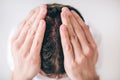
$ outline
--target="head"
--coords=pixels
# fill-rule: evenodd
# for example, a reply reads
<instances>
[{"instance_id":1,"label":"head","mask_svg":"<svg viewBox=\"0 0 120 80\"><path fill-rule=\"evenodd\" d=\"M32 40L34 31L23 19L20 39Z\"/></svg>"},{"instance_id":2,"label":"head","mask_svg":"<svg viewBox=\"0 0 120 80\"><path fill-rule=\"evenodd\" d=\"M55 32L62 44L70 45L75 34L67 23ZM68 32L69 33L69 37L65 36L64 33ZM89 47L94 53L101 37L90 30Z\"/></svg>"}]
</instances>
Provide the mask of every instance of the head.
<instances>
[{"instance_id":1,"label":"head","mask_svg":"<svg viewBox=\"0 0 120 80\"><path fill-rule=\"evenodd\" d=\"M63 51L61 43L60 33L59 31L61 23L62 25L61 16L61 12L63 7L66 7L70 9L71 10L73 10L79 14L79 15L82 19L84 21L83 17L81 15L76 9L72 7L67 5L57 4L47 4L47 14L45 19L46 23L46 29L43 42L41 52L40 51L41 59L41 68L44 73L49 77L54 77L59 76L59 77L64 74L66 73L64 67L64 60Z\"/></svg>"}]
</instances>

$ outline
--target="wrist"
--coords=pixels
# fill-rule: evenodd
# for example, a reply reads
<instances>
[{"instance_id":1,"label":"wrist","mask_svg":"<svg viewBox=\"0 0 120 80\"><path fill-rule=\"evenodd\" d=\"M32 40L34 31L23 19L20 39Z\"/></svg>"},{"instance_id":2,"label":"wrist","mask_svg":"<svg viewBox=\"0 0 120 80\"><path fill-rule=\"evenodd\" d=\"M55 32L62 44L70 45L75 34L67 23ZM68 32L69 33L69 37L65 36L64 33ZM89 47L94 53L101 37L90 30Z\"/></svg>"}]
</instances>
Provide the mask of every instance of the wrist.
<instances>
[{"instance_id":1,"label":"wrist","mask_svg":"<svg viewBox=\"0 0 120 80\"><path fill-rule=\"evenodd\" d=\"M88 77L86 76L83 78L87 77L88 78L82 80L99 80L99 76L97 75L96 71L91 72L89 75L88 73Z\"/></svg>"},{"instance_id":2,"label":"wrist","mask_svg":"<svg viewBox=\"0 0 120 80\"><path fill-rule=\"evenodd\" d=\"M93 77L82 77L78 79L79 78L76 79L72 79L75 80L99 80L99 76L97 75Z\"/></svg>"},{"instance_id":3,"label":"wrist","mask_svg":"<svg viewBox=\"0 0 120 80\"><path fill-rule=\"evenodd\" d=\"M12 72L11 75L11 80L31 80L33 79L26 78L26 77L19 74L15 72Z\"/></svg>"},{"instance_id":4,"label":"wrist","mask_svg":"<svg viewBox=\"0 0 120 80\"><path fill-rule=\"evenodd\" d=\"M99 80L99 77L96 72L95 73L91 73L91 74L87 76L88 75L84 76L84 79L82 80Z\"/></svg>"},{"instance_id":5,"label":"wrist","mask_svg":"<svg viewBox=\"0 0 120 80\"><path fill-rule=\"evenodd\" d=\"M94 71L91 77L89 77L91 78L87 80L99 80L99 76L97 75L96 71Z\"/></svg>"},{"instance_id":6,"label":"wrist","mask_svg":"<svg viewBox=\"0 0 120 80\"><path fill-rule=\"evenodd\" d=\"M81 74L78 78L78 76L72 78L72 80L99 80L99 77L96 72L93 72L92 74L92 71L89 75L89 73L85 74Z\"/></svg>"}]
</instances>

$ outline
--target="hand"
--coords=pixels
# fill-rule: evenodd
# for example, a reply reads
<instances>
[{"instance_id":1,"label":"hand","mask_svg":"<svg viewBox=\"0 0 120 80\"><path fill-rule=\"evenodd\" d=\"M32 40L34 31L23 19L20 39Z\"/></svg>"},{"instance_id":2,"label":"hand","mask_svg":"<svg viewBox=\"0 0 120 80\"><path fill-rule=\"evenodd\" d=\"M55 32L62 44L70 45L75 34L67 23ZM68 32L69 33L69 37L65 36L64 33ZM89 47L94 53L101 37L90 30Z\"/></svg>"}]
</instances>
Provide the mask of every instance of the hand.
<instances>
[{"instance_id":1,"label":"hand","mask_svg":"<svg viewBox=\"0 0 120 80\"><path fill-rule=\"evenodd\" d=\"M42 44L43 39L46 26L45 21L43 19L45 18L47 11L46 6L44 5L42 6L41 6L31 11L27 17L25 19L20 25L20 26L12 38L11 43L11 47L14 63L14 69L12 73L12 80L32 80L33 77L39 73L40 69L40 65L41 61L40 56L40 51Z\"/></svg>"},{"instance_id":2,"label":"hand","mask_svg":"<svg viewBox=\"0 0 120 80\"><path fill-rule=\"evenodd\" d=\"M89 29L89 28L81 19L78 14L74 11L70 11L68 8L64 7L65 8L62 8L61 18L62 20L62 24L60 28L60 32L62 45L64 54L64 64L65 70L68 76L73 80L96 80L98 79L95 68L95 65L97 61L98 55L97 47L95 41L94 41Z\"/></svg>"}]
</instances>

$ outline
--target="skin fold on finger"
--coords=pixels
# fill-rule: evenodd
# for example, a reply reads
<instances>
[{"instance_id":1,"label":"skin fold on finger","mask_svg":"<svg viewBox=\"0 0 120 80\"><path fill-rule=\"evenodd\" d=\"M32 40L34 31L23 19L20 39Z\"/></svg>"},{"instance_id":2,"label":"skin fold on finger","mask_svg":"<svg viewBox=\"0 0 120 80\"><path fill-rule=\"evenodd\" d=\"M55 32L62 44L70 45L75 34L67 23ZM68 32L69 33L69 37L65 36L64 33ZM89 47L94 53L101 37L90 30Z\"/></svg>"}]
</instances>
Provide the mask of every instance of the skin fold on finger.
<instances>
[{"instance_id":1,"label":"skin fold on finger","mask_svg":"<svg viewBox=\"0 0 120 80\"><path fill-rule=\"evenodd\" d=\"M30 55L35 55L39 56L40 54L40 52L42 45L43 40L46 27L46 24L44 20L40 20L40 22L39 26L35 35L35 37L33 41L32 46L30 51Z\"/></svg>"},{"instance_id":2,"label":"skin fold on finger","mask_svg":"<svg viewBox=\"0 0 120 80\"><path fill-rule=\"evenodd\" d=\"M73 53L72 45L71 44L68 31L66 26L62 24L60 27L60 33L62 46L63 48L64 58L66 62L74 61L75 55Z\"/></svg>"}]
</instances>

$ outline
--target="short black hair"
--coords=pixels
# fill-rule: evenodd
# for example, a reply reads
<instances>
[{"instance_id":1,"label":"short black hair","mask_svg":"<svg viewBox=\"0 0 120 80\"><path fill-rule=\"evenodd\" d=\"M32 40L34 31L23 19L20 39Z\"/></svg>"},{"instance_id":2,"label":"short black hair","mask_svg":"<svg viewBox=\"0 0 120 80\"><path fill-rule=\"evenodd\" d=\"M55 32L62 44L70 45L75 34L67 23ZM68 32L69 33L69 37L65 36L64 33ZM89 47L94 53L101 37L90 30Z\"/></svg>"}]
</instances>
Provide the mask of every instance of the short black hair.
<instances>
[{"instance_id":1,"label":"short black hair","mask_svg":"<svg viewBox=\"0 0 120 80\"><path fill-rule=\"evenodd\" d=\"M60 33L59 31L61 23L62 25L61 16L61 12L63 7L66 7L70 9L68 10L73 10L79 14L79 15L82 19L84 21L83 17L82 16L77 9L74 8L68 5L57 4L55 3L53 4L47 4L47 14L45 18L46 24L46 29L44 37L41 51L40 56L41 54L41 69L48 75L56 75L63 74L65 73L64 64L64 60L63 51L61 43Z\"/></svg>"}]
</instances>

